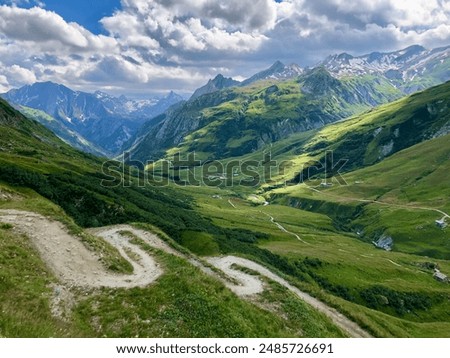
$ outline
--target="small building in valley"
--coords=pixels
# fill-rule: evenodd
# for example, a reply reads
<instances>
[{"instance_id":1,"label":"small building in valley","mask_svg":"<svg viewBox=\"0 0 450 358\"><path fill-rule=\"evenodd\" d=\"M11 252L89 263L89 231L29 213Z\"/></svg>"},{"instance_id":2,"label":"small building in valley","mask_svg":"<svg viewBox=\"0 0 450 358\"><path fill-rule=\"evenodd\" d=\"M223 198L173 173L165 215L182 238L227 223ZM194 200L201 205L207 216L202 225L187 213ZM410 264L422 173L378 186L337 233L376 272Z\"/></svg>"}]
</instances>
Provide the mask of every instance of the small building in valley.
<instances>
[{"instance_id":1,"label":"small building in valley","mask_svg":"<svg viewBox=\"0 0 450 358\"><path fill-rule=\"evenodd\" d=\"M394 243L392 237L383 235L376 241L371 242L378 248L383 249L387 251L391 251Z\"/></svg>"},{"instance_id":2,"label":"small building in valley","mask_svg":"<svg viewBox=\"0 0 450 358\"><path fill-rule=\"evenodd\" d=\"M449 281L447 275L444 274L437 269L435 269L433 276L437 281L443 282L447 282Z\"/></svg>"}]
</instances>

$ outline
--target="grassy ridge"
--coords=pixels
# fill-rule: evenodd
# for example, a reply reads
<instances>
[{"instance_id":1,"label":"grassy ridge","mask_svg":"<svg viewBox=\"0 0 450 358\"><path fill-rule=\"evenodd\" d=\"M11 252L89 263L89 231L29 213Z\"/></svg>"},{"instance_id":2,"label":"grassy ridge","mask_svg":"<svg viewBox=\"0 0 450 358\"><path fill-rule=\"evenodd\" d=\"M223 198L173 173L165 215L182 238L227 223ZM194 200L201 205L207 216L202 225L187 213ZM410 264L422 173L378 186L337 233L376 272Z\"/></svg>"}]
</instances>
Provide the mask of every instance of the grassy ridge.
<instances>
[{"instance_id":1,"label":"grassy ridge","mask_svg":"<svg viewBox=\"0 0 450 358\"><path fill-rule=\"evenodd\" d=\"M143 134L143 139L137 146L131 149L132 157L142 161L168 156L178 152L184 155L195 151L201 160L223 159L248 154L269 144L283 139L292 134L314 129L361 112L381 103L385 103L401 97L401 93L387 81L369 76L353 79L336 80L323 68L317 68L297 78L283 81L271 80L262 80L243 87L229 88L199 97L168 113L165 117L163 126L158 125Z\"/></svg>"},{"instance_id":2,"label":"grassy ridge","mask_svg":"<svg viewBox=\"0 0 450 358\"><path fill-rule=\"evenodd\" d=\"M83 151L91 153L100 156L105 156L101 149L97 147L92 143L89 142L76 133L61 122L56 120L52 117L46 113L40 110L24 106L20 106L20 110L23 114L29 118L33 119L44 125L61 138L67 143L74 147Z\"/></svg>"}]
</instances>

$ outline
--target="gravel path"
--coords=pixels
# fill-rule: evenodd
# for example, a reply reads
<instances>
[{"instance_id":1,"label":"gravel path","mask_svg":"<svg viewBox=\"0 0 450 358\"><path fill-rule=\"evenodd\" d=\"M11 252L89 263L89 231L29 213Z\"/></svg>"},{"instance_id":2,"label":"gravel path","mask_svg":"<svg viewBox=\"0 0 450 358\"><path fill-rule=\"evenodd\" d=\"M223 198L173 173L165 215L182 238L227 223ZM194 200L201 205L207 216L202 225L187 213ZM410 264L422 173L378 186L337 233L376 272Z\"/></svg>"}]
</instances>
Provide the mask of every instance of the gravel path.
<instances>
[{"instance_id":1,"label":"gravel path","mask_svg":"<svg viewBox=\"0 0 450 358\"><path fill-rule=\"evenodd\" d=\"M174 249L155 235L143 230L136 229L128 225L119 225L88 230L92 234L101 237L115 247L123 257L128 257L129 261L133 266L134 272L129 275L114 274L106 270L97 256L82 243L79 238L70 234L62 223L54 221L35 213L15 210L0 210L0 222L13 224L15 230L28 236L40 254L42 258L62 283L68 286L125 288L142 287L149 285L164 273L162 269L151 255L129 242L129 238L120 231L129 231L143 240L151 246L177 256L183 257L206 273L220 279L232 291L245 299L264 290L264 285L260 278L231 268L233 264L246 267L282 285L306 302L327 316L337 325L353 337L370 337L370 335L349 319L324 303L291 285L285 280L264 267L254 262L243 258L231 256L221 257L212 257L205 259L211 264L239 284L234 284L225 279L193 257L187 257Z\"/></svg>"},{"instance_id":2,"label":"gravel path","mask_svg":"<svg viewBox=\"0 0 450 358\"><path fill-rule=\"evenodd\" d=\"M280 284L285 287L307 303L330 318L335 324L345 331L352 337L372 337L368 333L361 328L354 322L350 320L333 308L293 286L285 280L264 267L250 260L238 257L229 256L223 257L213 257L208 259L208 262L221 270L241 283L240 285L234 285L228 282L224 283L234 292L240 296L250 295L259 293L263 291L263 286L262 282L259 278L231 268L233 264L248 268L259 273L264 276Z\"/></svg>"},{"instance_id":3,"label":"gravel path","mask_svg":"<svg viewBox=\"0 0 450 358\"><path fill-rule=\"evenodd\" d=\"M132 251L134 257L139 257L138 262L129 259L134 269L133 274L127 275L114 274L106 270L95 254L91 251L76 237L68 233L64 225L56 221L50 220L38 214L14 210L0 210L0 221L14 225L16 230L28 236L48 266L61 281L70 286L91 287L97 287L126 288L147 286L158 278L163 272L154 259L138 247L129 243L128 239L119 235L118 231L130 228L121 226L114 229L109 228L101 229L96 233L103 237L111 244L117 248L123 257L128 257L126 250ZM154 235L146 233L146 238L154 244L161 240Z\"/></svg>"},{"instance_id":4,"label":"gravel path","mask_svg":"<svg viewBox=\"0 0 450 358\"><path fill-rule=\"evenodd\" d=\"M337 195L319 190L311 187L310 189L321 194L345 200L361 202L368 203L372 203L382 205L407 209L415 209L429 211L433 211L439 213L443 215L443 219L450 219L450 215L443 211L439 209L428 207L409 205L398 204L385 202L377 200L365 199L361 199Z\"/></svg>"},{"instance_id":5,"label":"gravel path","mask_svg":"<svg viewBox=\"0 0 450 358\"><path fill-rule=\"evenodd\" d=\"M275 219L270 215L261 211L259 212L269 217L271 222L277 226L280 230L291 235L292 235L298 239L296 240L298 240L305 244L310 245L312 245L300 238L301 237L297 234L289 231L279 223L275 221Z\"/></svg>"}]
</instances>

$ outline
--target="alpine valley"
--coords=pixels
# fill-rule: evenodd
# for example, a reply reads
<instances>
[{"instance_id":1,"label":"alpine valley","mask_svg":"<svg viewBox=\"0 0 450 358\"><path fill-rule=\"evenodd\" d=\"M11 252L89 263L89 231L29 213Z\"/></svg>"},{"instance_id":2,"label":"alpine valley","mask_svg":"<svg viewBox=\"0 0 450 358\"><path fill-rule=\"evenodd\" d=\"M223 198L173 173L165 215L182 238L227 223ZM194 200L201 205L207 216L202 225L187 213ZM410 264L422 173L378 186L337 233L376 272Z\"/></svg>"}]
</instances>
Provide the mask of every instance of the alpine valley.
<instances>
[{"instance_id":1,"label":"alpine valley","mask_svg":"<svg viewBox=\"0 0 450 358\"><path fill-rule=\"evenodd\" d=\"M240 83L219 75L195 92L188 102L178 104L142 127L123 149L127 150L131 147L131 157L143 161L156 159L164 155L165 151L174 147L185 153L195 151L203 160L224 158L252 152L295 133L306 131L332 123L382 104L390 102L412 92L450 80L450 47L428 50L417 45L392 53L375 53L355 58L345 53L329 57L314 68L302 69L296 65L285 65L280 62Z\"/></svg>"},{"instance_id":2,"label":"alpine valley","mask_svg":"<svg viewBox=\"0 0 450 358\"><path fill-rule=\"evenodd\" d=\"M165 111L171 106L181 101L182 97L172 92L162 98L153 98L146 100L131 100L123 96L117 98L102 92L88 93L72 90L63 85L46 82L25 86L16 90L12 90L2 95L2 97L15 105L17 109L26 115L36 120L53 131L62 139L71 145L84 151L100 155L111 155L118 152L122 146L138 129L142 124Z\"/></svg>"},{"instance_id":3,"label":"alpine valley","mask_svg":"<svg viewBox=\"0 0 450 358\"><path fill-rule=\"evenodd\" d=\"M49 82L32 84L1 94L0 104L0 337L450 337L450 230L450 46L429 50L417 45L389 53L376 52L356 57L345 53L334 55L309 68L278 62L242 81L218 74L186 99L172 92L164 97L136 100L99 92L87 93Z\"/></svg>"}]
</instances>

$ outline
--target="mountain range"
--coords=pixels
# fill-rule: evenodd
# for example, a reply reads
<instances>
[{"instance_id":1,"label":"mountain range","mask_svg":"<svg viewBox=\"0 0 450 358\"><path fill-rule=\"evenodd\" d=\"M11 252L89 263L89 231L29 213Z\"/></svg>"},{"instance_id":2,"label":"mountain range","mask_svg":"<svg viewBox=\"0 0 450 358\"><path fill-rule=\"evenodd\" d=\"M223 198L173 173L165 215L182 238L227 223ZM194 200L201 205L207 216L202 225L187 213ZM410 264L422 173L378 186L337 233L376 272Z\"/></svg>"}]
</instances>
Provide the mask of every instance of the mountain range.
<instances>
[{"instance_id":1,"label":"mountain range","mask_svg":"<svg viewBox=\"0 0 450 358\"><path fill-rule=\"evenodd\" d=\"M172 105L182 100L182 97L172 92L162 98L153 98L146 100L131 100L124 96L115 97L99 91L92 93L74 91L63 85L50 82L42 82L12 90L0 96L19 107L19 109L53 130L63 139L77 148L97 154L110 155L115 154L143 123L163 112Z\"/></svg>"},{"instance_id":2,"label":"mountain range","mask_svg":"<svg viewBox=\"0 0 450 358\"><path fill-rule=\"evenodd\" d=\"M130 151L132 158L142 161L158 159L168 153L179 151L185 154L194 151L204 160L218 159L252 152L269 143L285 138L291 134L317 128L399 98L406 94L450 80L450 47L427 50L419 46L413 46L402 50L388 53L375 52L367 55L356 57L346 54L330 56L313 68L303 69L294 64L286 65L278 61L266 70L262 71L239 83L219 75L195 92L189 100L166 112L156 120L144 126L122 149Z\"/></svg>"},{"instance_id":3,"label":"mountain range","mask_svg":"<svg viewBox=\"0 0 450 358\"><path fill-rule=\"evenodd\" d=\"M431 50L416 45L398 51L383 53L377 52L355 57L346 53L329 56L312 68L302 68L295 64L286 65L278 61L268 68L251 76L242 82L219 74L194 92L187 102L180 96L172 92L163 98L153 98L146 100L131 100L124 96L115 97L102 92L88 93L72 90L62 85L49 82L25 86L1 95L24 113L50 128L61 138L79 149L99 155L113 156L129 150L131 158L143 161L158 159L166 155L168 150L195 151L205 160L237 155L257 150L266 144L282 139L291 134L323 126L399 98L404 95L450 80L450 46Z\"/></svg>"}]
</instances>

